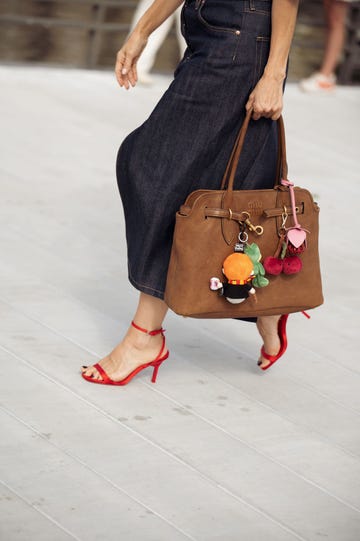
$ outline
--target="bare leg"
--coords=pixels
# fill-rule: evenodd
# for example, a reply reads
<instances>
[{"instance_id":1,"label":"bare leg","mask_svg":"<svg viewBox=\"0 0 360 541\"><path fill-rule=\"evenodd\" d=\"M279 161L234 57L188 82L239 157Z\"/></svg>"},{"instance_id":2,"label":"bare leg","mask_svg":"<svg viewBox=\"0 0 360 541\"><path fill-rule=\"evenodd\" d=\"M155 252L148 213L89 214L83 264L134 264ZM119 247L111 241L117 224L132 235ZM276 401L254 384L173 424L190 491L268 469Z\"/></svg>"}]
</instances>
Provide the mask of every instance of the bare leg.
<instances>
[{"instance_id":1,"label":"bare leg","mask_svg":"<svg viewBox=\"0 0 360 541\"><path fill-rule=\"evenodd\" d=\"M275 355L279 352L280 346L280 340L278 334L278 324L280 316L276 315L274 316L265 316L257 318L257 326L259 333L263 340L265 352L271 355ZM271 363L267 360L260 356L259 360L262 360L261 366L264 367Z\"/></svg>"},{"instance_id":2,"label":"bare leg","mask_svg":"<svg viewBox=\"0 0 360 541\"><path fill-rule=\"evenodd\" d=\"M324 0L324 6L326 23L327 27L326 40L324 55L320 71L323 75L328 76L334 72L338 62L343 47L345 32L345 22L347 13L348 3L336 0Z\"/></svg>"},{"instance_id":3,"label":"bare leg","mask_svg":"<svg viewBox=\"0 0 360 541\"><path fill-rule=\"evenodd\" d=\"M106 356L100 362L102 367L111 379L118 381L124 378L137 367L153 360L159 352L162 342L162 335L150 336L138 330L131 326L129 328L121 342ZM137 325L150 331L161 328L164 319L168 309L166 303L160 299L144 293L140 293L138 306L134 317L134 321ZM92 376L97 379L102 379L95 367L91 366L82 370L86 375ZM166 348L163 353L166 354Z\"/></svg>"}]
</instances>

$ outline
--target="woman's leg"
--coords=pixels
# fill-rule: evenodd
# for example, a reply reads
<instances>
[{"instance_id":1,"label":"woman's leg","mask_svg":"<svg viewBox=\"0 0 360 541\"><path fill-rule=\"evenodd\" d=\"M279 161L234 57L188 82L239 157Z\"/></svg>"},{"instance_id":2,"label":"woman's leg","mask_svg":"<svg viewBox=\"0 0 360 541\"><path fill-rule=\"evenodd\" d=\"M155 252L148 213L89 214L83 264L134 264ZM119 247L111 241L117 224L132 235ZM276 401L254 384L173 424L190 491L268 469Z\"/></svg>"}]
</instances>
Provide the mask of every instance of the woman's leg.
<instances>
[{"instance_id":1,"label":"woman's leg","mask_svg":"<svg viewBox=\"0 0 360 541\"><path fill-rule=\"evenodd\" d=\"M266 316L258 317L256 322L259 333L263 341L265 351L270 355L275 355L279 352L280 346L280 340L278 334L278 324L280 316L276 315L274 316ZM271 362L265 359L261 355L260 354L261 367L265 367Z\"/></svg>"},{"instance_id":2,"label":"woman's leg","mask_svg":"<svg viewBox=\"0 0 360 541\"><path fill-rule=\"evenodd\" d=\"M102 367L111 379L117 381L122 379L139 366L155 359L161 348L162 342L162 337L160 334L152 336L146 334L138 330L132 326L130 326L121 342L106 356L100 362ZM138 306L133 319L136 324L141 327L150 331L161 328L164 319L168 309L167 305L163 300L141 292L139 298ZM83 369L83 373L96 379L102 379L95 367L91 366ZM167 350L165 349L163 353L165 354Z\"/></svg>"},{"instance_id":3,"label":"woman's leg","mask_svg":"<svg viewBox=\"0 0 360 541\"><path fill-rule=\"evenodd\" d=\"M328 76L334 73L343 47L345 32L345 23L348 6L346 2L335 0L324 0L324 6L326 23L327 27L326 40L324 55L320 71L323 75Z\"/></svg>"}]
</instances>

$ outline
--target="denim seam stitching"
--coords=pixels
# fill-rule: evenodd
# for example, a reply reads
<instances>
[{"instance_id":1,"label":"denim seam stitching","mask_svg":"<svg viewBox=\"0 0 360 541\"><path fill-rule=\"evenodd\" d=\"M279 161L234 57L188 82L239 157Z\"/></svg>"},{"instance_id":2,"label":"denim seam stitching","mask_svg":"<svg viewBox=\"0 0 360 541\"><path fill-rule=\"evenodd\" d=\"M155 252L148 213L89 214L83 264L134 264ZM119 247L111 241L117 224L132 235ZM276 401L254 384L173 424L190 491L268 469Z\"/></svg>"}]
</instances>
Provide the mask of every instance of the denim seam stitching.
<instances>
[{"instance_id":1,"label":"denim seam stitching","mask_svg":"<svg viewBox=\"0 0 360 541\"><path fill-rule=\"evenodd\" d=\"M258 54L258 49L259 45L257 45L261 42L256 41L255 58L253 73L252 89L255 85L256 84L258 68L258 60L257 62Z\"/></svg>"},{"instance_id":2,"label":"denim seam stitching","mask_svg":"<svg viewBox=\"0 0 360 541\"><path fill-rule=\"evenodd\" d=\"M199 7L197 11L197 16L199 21L209 30L225 33L235 33L238 29L234 27L229 28L223 27L219 27L212 25L206 21L202 15L202 9L204 5L202 2Z\"/></svg>"},{"instance_id":3,"label":"denim seam stitching","mask_svg":"<svg viewBox=\"0 0 360 541\"><path fill-rule=\"evenodd\" d=\"M259 10L261 9L250 10L250 9L245 7L243 12L255 14L270 15L271 13L271 11Z\"/></svg>"}]
</instances>

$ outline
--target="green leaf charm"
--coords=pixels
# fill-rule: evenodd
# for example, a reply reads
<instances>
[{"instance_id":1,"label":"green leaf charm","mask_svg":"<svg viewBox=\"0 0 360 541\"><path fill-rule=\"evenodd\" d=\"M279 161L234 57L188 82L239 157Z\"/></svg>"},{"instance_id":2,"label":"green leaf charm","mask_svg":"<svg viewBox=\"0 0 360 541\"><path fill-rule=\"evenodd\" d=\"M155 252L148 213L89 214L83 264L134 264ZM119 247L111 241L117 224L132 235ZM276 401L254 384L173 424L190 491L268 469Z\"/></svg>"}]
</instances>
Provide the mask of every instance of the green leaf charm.
<instances>
[{"instance_id":1,"label":"green leaf charm","mask_svg":"<svg viewBox=\"0 0 360 541\"><path fill-rule=\"evenodd\" d=\"M261 254L259 246L255 243L251 243L250 245L246 245L244 249L245 254L252 260L254 268L254 273L255 277L252 281L253 287L264 287L269 284L269 280L265 276L265 270L261 262L260 263L261 258Z\"/></svg>"},{"instance_id":2,"label":"green leaf charm","mask_svg":"<svg viewBox=\"0 0 360 541\"><path fill-rule=\"evenodd\" d=\"M260 261L261 257L261 253L259 248L257 244L256 243L252 243L245 246L244 251L250 258L253 262L254 263L256 263Z\"/></svg>"},{"instance_id":3,"label":"green leaf charm","mask_svg":"<svg viewBox=\"0 0 360 541\"><path fill-rule=\"evenodd\" d=\"M259 275L257 275L252 282L253 286L259 288L267 286L269 284L269 280L263 276Z\"/></svg>"}]
</instances>

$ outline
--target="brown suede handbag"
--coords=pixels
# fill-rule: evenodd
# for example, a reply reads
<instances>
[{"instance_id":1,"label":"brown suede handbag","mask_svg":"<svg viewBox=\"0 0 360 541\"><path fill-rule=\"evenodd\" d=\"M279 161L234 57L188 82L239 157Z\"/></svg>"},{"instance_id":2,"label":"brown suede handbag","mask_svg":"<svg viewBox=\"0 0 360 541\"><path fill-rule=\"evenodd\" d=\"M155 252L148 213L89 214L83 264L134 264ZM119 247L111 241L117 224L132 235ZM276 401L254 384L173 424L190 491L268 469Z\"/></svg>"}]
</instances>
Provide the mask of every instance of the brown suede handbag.
<instances>
[{"instance_id":1,"label":"brown suede handbag","mask_svg":"<svg viewBox=\"0 0 360 541\"><path fill-rule=\"evenodd\" d=\"M319 216L319 207L308 190L294 186L287 179L287 169L284 125L282 117L277 120L279 138L276 183L273 189L243 190L233 190L235 174L252 111L249 110L237 137L219 190L197 190L191 193L176 214L176 222L165 293L165 302L176 314L199 318L229 318L284 314L310 309L322 305L323 299L318 248ZM246 261L243 252L250 254L254 265L249 277L238 263ZM225 260L229 263L224 272ZM236 253L233 259L228 257ZM269 267L269 273L263 270Z\"/></svg>"}]
</instances>

